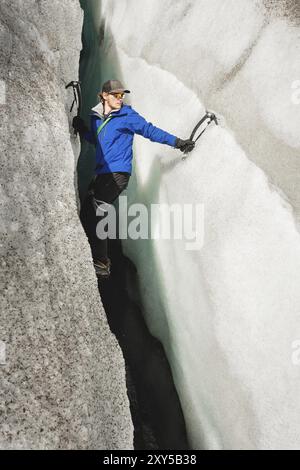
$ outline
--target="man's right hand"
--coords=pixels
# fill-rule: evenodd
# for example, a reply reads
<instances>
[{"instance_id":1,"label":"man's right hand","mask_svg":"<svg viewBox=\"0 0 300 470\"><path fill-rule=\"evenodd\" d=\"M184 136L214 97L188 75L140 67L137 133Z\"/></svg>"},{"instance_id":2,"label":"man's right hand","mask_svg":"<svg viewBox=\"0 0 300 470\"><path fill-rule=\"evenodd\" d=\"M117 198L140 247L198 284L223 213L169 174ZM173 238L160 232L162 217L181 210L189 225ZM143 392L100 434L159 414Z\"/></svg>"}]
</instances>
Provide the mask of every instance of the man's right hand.
<instances>
[{"instance_id":1,"label":"man's right hand","mask_svg":"<svg viewBox=\"0 0 300 470\"><path fill-rule=\"evenodd\" d=\"M195 142L189 139L185 140L184 140L177 138L175 144L175 148L179 149L181 151L186 154L193 150L195 145Z\"/></svg>"},{"instance_id":2,"label":"man's right hand","mask_svg":"<svg viewBox=\"0 0 300 470\"><path fill-rule=\"evenodd\" d=\"M73 118L72 125L75 131L81 133L79 134L83 134L89 131L88 130L88 129L83 120L83 119L78 116L76 116Z\"/></svg>"}]
</instances>

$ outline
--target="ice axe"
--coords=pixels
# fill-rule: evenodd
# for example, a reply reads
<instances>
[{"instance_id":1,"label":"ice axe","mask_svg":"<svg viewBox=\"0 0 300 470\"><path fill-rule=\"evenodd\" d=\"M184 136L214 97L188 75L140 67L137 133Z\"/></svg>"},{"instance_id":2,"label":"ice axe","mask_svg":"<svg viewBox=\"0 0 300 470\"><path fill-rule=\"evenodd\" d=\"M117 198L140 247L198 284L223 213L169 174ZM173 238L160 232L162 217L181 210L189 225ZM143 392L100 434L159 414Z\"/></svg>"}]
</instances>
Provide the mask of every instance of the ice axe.
<instances>
[{"instance_id":1,"label":"ice axe","mask_svg":"<svg viewBox=\"0 0 300 470\"><path fill-rule=\"evenodd\" d=\"M71 113L72 111L75 103L77 106L77 116L80 116L82 104L81 81L70 81L66 86L65 88L67 89L72 86L74 97L70 110ZM74 131L75 135L77 135L77 131L75 129Z\"/></svg>"},{"instance_id":2,"label":"ice axe","mask_svg":"<svg viewBox=\"0 0 300 470\"><path fill-rule=\"evenodd\" d=\"M207 110L205 114L196 125L193 130L190 136L189 140L190 140L196 143L198 140L203 134L211 123L214 122L217 126L218 124L218 120L215 114ZM186 153L182 158L184 161L187 157L187 156Z\"/></svg>"}]
</instances>

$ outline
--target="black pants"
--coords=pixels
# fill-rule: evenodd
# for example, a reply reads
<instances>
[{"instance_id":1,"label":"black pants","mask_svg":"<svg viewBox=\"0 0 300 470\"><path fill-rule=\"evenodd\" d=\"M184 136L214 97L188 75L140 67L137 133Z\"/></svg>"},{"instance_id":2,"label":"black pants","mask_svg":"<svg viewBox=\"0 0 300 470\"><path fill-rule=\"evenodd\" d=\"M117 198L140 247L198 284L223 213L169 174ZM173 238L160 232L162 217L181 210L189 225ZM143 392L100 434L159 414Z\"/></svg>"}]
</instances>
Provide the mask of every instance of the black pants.
<instances>
[{"instance_id":1,"label":"black pants","mask_svg":"<svg viewBox=\"0 0 300 470\"><path fill-rule=\"evenodd\" d=\"M127 186L129 181L130 175L129 173L121 172L109 173L95 176L91 183L90 183L87 196L82 205L80 213L80 218L90 244L93 258L94 261L107 259L108 249L108 240L106 239L102 240L97 237L96 230L97 225L101 218L106 216L104 212L102 216L97 216L96 213L97 205L100 201L109 204L113 203Z\"/></svg>"}]
</instances>

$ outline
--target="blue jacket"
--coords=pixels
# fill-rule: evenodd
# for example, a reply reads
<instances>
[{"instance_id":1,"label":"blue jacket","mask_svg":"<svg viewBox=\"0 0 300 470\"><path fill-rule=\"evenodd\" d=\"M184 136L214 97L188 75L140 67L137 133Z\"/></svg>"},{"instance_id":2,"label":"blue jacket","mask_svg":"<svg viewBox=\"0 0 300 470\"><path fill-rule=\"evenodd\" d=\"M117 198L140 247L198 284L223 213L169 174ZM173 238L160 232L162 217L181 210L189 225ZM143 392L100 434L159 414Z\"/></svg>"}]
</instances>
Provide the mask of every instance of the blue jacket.
<instances>
[{"instance_id":1,"label":"blue jacket","mask_svg":"<svg viewBox=\"0 0 300 470\"><path fill-rule=\"evenodd\" d=\"M127 172L131 174L133 154L132 149L134 134L138 134L155 142L166 144L173 147L175 146L176 137L149 123L130 106L123 105L121 109L111 112L112 118L103 128L97 137L97 130L104 121L104 116L101 114L102 104L99 104L92 109L91 118L91 130L83 135L85 139L96 146L96 174L116 172Z\"/></svg>"}]
</instances>

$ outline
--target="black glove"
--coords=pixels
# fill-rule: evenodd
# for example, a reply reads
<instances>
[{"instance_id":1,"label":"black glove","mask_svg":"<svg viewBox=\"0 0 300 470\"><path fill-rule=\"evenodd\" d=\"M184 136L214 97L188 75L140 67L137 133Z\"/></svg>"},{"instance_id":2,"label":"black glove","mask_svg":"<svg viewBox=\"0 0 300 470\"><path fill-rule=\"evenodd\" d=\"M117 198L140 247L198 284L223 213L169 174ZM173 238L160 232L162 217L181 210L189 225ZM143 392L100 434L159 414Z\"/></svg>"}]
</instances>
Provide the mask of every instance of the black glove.
<instances>
[{"instance_id":1,"label":"black glove","mask_svg":"<svg viewBox=\"0 0 300 470\"><path fill-rule=\"evenodd\" d=\"M188 153L194 149L195 143L195 142L189 139L185 140L184 140L177 138L175 142L175 147L184 153Z\"/></svg>"},{"instance_id":2,"label":"black glove","mask_svg":"<svg viewBox=\"0 0 300 470\"><path fill-rule=\"evenodd\" d=\"M88 129L83 120L83 119L78 116L76 116L73 118L72 125L75 131L81 133L79 134L83 134L87 132L88 132L89 129Z\"/></svg>"}]
</instances>

